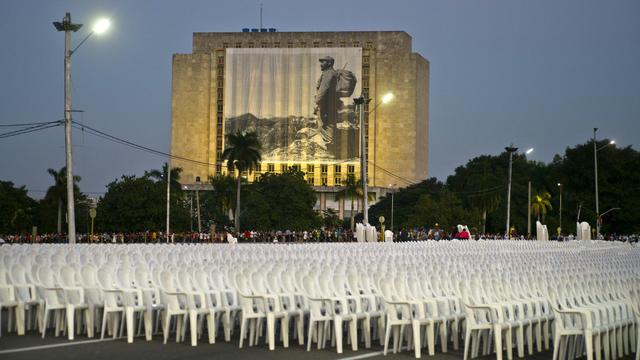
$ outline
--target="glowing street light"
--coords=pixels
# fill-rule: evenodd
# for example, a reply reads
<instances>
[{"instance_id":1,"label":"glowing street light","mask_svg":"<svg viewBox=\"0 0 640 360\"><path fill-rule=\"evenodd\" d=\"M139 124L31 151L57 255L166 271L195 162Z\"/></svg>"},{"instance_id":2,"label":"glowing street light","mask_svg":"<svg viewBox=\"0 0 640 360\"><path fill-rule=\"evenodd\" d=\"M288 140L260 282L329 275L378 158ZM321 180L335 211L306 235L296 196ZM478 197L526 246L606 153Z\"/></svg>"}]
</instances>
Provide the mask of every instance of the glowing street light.
<instances>
[{"instance_id":1,"label":"glowing street light","mask_svg":"<svg viewBox=\"0 0 640 360\"><path fill-rule=\"evenodd\" d=\"M527 155L531 154L534 150L534 148L528 148L530 149L526 150L525 154Z\"/></svg>"},{"instance_id":2,"label":"glowing street light","mask_svg":"<svg viewBox=\"0 0 640 360\"><path fill-rule=\"evenodd\" d=\"M106 18L101 18L103 19L100 19L95 23L93 28L93 32L99 35L103 33L109 29L111 25L111 21L110 20Z\"/></svg>"},{"instance_id":3,"label":"glowing street light","mask_svg":"<svg viewBox=\"0 0 640 360\"><path fill-rule=\"evenodd\" d=\"M67 193L67 208L68 230L67 235L69 244L75 244L76 239L74 199L73 176L73 164L72 151L71 130L72 120L71 116L73 111L71 103L71 57L80 46L94 33L102 33L108 29L110 24L108 20L103 20L99 21L91 32L73 49L71 49L71 32L77 32L83 25L71 23L71 17L68 11L61 22L53 22L55 29L61 32L65 32L64 72L64 112L65 134L65 149Z\"/></svg>"},{"instance_id":4,"label":"glowing street light","mask_svg":"<svg viewBox=\"0 0 640 360\"><path fill-rule=\"evenodd\" d=\"M593 131L594 156L595 188L595 194L596 216L596 239L598 239L600 234L600 229L601 215L599 212L599 203L598 180L598 169L597 156L597 152L610 145L614 145L616 140L612 140L608 143L599 148L597 147L596 134L598 128L594 128Z\"/></svg>"},{"instance_id":5,"label":"glowing street light","mask_svg":"<svg viewBox=\"0 0 640 360\"><path fill-rule=\"evenodd\" d=\"M367 172L367 148L365 140L364 111L364 105L369 103L372 100L363 95L358 98L353 98L356 110L359 114L360 140L360 154L361 178L363 190L363 205L364 211L363 222L365 225L369 224L368 219L368 195ZM376 105L368 114L373 114L379 105L388 103L394 99L393 93L389 92L381 97L381 102Z\"/></svg>"}]
</instances>

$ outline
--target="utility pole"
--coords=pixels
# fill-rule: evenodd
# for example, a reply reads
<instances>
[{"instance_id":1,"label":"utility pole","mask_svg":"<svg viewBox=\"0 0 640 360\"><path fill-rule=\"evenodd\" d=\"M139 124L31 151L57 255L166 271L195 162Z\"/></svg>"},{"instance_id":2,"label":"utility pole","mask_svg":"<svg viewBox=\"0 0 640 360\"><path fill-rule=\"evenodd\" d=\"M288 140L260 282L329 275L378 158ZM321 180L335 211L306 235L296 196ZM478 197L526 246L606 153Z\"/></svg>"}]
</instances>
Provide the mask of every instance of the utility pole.
<instances>
[{"instance_id":1,"label":"utility pole","mask_svg":"<svg viewBox=\"0 0 640 360\"><path fill-rule=\"evenodd\" d=\"M368 219L368 195L367 172L367 147L365 139L365 135L366 131L365 127L364 110L364 105L369 103L371 99L362 96L353 100L359 113L360 139L360 146L361 152L360 157L361 175L361 179L363 190L363 222L365 225L369 224Z\"/></svg>"},{"instance_id":2,"label":"utility pole","mask_svg":"<svg viewBox=\"0 0 640 360\"><path fill-rule=\"evenodd\" d=\"M167 174L166 179L167 183L166 196L166 242L168 243L170 240L170 193L171 173L170 160L167 160Z\"/></svg>"},{"instance_id":3,"label":"utility pole","mask_svg":"<svg viewBox=\"0 0 640 360\"><path fill-rule=\"evenodd\" d=\"M598 179L598 170L597 153L598 149L597 148L596 133L599 128L594 128L593 131L594 161L595 181L595 189L596 223L596 239L598 239L600 234L600 223L599 202Z\"/></svg>"},{"instance_id":4,"label":"utility pole","mask_svg":"<svg viewBox=\"0 0 640 360\"><path fill-rule=\"evenodd\" d=\"M531 181L529 181L528 184L528 193L527 212L527 233L529 238L531 238L532 233L531 232Z\"/></svg>"},{"instance_id":5,"label":"utility pole","mask_svg":"<svg viewBox=\"0 0 640 360\"><path fill-rule=\"evenodd\" d=\"M506 230L506 239L510 239L510 214L511 196L512 174L512 165L513 153L519 149L512 145L504 148L509 154L509 164L508 187L508 198L507 209Z\"/></svg>"},{"instance_id":6,"label":"utility pole","mask_svg":"<svg viewBox=\"0 0 640 360\"><path fill-rule=\"evenodd\" d=\"M68 230L67 234L69 244L76 244L74 196L73 179L73 168L72 151L71 130L72 120L71 116L72 112L71 93L71 57L72 53L71 46L71 32L77 32L82 26L82 24L72 24L71 19L70 12L67 12L62 22L54 22L55 28L59 31L65 31L64 75L64 112L65 134L65 150L67 195L67 214Z\"/></svg>"}]
</instances>

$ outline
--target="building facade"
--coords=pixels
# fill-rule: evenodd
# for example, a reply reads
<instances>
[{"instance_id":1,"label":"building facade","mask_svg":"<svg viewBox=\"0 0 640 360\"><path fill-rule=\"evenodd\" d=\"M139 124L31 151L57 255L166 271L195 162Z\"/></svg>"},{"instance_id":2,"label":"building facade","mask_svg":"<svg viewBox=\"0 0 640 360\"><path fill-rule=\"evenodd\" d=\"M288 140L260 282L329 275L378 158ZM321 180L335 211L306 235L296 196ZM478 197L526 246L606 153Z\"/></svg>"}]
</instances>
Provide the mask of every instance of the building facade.
<instances>
[{"instance_id":1,"label":"building facade","mask_svg":"<svg viewBox=\"0 0 640 360\"><path fill-rule=\"evenodd\" d=\"M307 182L313 185L318 195L318 209L335 208L345 215L345 201L334 196L349 174L360 178L358 117L352 99L364 95L372 100L365 108L365 138L368 148L368 183L372 192L379 196L393 187L404 187L428 177L429 93L429 62L419 54L412 52L412 39L405 31L380 32L244 32L194 33L192 54L173 54L171 153L174 157L170 166L183 168L182 183L187 187L217 174L226 173L226 167L221 160L226 134L237 131L257 131L263 144L263 160L258 171L247 175L250 181L266 172L283 172L292 167L304 172ZM382 104L381 97L392 92L395 98L390 102Z\"/></svg>"}]
</instances>

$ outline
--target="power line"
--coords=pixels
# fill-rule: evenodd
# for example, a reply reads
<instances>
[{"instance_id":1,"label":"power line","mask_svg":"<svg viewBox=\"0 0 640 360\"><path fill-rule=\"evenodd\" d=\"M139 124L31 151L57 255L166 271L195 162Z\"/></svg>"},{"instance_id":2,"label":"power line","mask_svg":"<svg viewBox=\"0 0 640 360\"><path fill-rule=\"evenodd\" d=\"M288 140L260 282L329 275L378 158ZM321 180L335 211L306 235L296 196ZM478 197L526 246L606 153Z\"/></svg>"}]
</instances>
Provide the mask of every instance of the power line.
<instances>
[{"instance_id":1,"label":"power line","mask_svg":"<svg viewBox=\"0 0 640 360\"><path fill-rule=\"evenodd\" d=\"M57 121L57 122L48 123L16 130L6 132L0 134L0 139L12 137L38 131L43 130L61 125L61 122Z\"/></svg>"},{"instance_id":2,"label":"power line","mask_svg":"<svg viewBox=\"0 0 640 360\"><path fill-rule=\"evenodd\" d=\"M0 127L23 127L37 125L42 125L56 123L57 123L63 120L55 120L57 121L44 122L24 123L4 124L0 124Z\"/></svg>"}]
</instances>

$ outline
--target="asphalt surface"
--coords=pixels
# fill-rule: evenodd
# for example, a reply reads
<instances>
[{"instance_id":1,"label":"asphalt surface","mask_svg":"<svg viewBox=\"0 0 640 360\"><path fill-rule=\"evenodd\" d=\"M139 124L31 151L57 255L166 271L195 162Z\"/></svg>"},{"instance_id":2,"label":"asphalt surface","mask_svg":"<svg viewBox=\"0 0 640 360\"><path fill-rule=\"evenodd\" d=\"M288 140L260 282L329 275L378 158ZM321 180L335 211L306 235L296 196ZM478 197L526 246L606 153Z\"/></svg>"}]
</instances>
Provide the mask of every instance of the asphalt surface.
<instances>
[{"instance_id":1,"label":"asphalt surface","mask_svg":"<svg viewBox=\"0 0 640 360\"><path fill-rule=\"evenodd\" d=\"M24 360L31 359L65 359L120 360L211 359L289 359L321 360L328 359L387 359L391 360L402 359L414 359L414 353L405 349L397 354L382 355L382 346L375 344L368 350L361 343L358 351L352 351L350 345L345 345L343 354L338 354L328 343L326 349L318 350L314 345L309 353L305 347L290 342L290 347L285 350L279 342L274 351L270 351L262 338L258 346L248 347L246 343L243 349L239 349L237 337L228 343L218 338L215 344L208 344L203 336L196 347L192 347L188 341L179 343L175 343L175 337L171 337L167 344L163 345L161 333L154 335L152 341L145 341L143 337L136 337L133 344L128 344L125 338L116 339L106 338L102 342L97 338L91 339L81 336L72 341L67 340L65 336L55 337L51 329L44 340L34 332L30 332L23 336L18 336L14 333L7 334L5 324L0 342L0 359ZM440 353L439 345L435 356L428 356L424 347L421 358L439 360L463 359L462 349L455 351L451 349L446 354ZM552 358L552 352L542 352L524 358L540 360ZM495 359L495 355L477 358L480 359ZM635 358L631 355L624 358L630 360Z\"/></svg>"}]
</instances>

